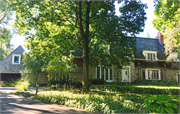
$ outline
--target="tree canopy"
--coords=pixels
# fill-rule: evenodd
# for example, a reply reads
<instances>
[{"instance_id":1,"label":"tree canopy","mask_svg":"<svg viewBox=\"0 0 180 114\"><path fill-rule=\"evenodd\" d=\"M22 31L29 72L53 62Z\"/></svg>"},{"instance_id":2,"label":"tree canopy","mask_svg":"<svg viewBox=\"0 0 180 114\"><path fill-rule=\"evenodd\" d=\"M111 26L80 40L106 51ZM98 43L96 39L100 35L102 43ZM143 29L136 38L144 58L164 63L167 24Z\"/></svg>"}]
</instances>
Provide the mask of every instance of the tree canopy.
<instances>
[{"instance_id":1,"label":"tree canopy","mask_svg":"<svg viewBox=\"0 0 180 114\"><path fill-rule=\"evenodd\" d=\"M20 0L12 2L12 6L16 13L16 19L15 26L18 27L18 32L23 35L25 35L28 42L32 44L27 46L32 50L30 51L33 56L40 55L42 60L44 59L47 63L47 59L51 60L56 57L62 58L62 56L69 54L69 50L73 50L79 48L84 51L83 62L83 91L88 91L88 68L89 64L93 66L100 64L105 67L109 67L113 64L118 66L120 68L131 61L132 61L133 55L136 49L135 46L135 40L136 34L143 31L144 23L146 19L145 15L146 15L145 11L144 11L147 6L139 1L138 2L133 0L127 1L118 1L123 5L118 9L121 13L120 16L115 15L115 8L114 1L71 1L67 2L63 1L39 1ZM104 53L105 46L109 46L111 55Z\"/></svg>"},{"instance_id":2,"label":"tree canopy","mask_svg":"<svg viewBox=\"0 0 180 114\"><path fill-rule=\"evenodd\" d=\"M167 51L172 50L177 51L179 50L177 50L180 45L180 28L179 30L180 24L180 1L176 0L159 0L155 5L155 9L154 13L156 17L153 21L153 23L154 27L160 31L165 37L166 49Z\"/></svg>"}]
</instances>

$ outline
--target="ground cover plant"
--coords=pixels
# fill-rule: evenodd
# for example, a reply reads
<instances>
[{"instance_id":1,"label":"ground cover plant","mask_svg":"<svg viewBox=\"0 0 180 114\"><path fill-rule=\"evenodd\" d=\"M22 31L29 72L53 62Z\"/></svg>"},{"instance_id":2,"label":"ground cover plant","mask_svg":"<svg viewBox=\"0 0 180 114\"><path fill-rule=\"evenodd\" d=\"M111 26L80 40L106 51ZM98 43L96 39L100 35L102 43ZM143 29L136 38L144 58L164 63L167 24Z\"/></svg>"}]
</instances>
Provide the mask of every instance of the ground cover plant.
<instances>
[{"instance_id":1,"label":"ground cover plant","mask_svg":"<svg viewBox=\"0 0 180 114\"><path fill-rule=\"evenodd\" d=\"M104 91L96 90L91 90L91 92L87 94L81 94L79 89L75 89L77 90L65 91L44 91L38 92L38 95L36 95L28 94L25 90L24 94L21 90L21 92L17 92L15 93L26 97L30 97L35 99L58 104L65 105L70 107L74 107L84 109L90 112L110 113L154 113L152 112L159 113L155 110L150 110L148 109L149 105L147 105L146 101L150 99L154 96L155 97L159 95L149 94L141 94L126 92L125 93L119 92ZM164 95L164 98L170 97L171 99L170 103L174 103L179 107L178 102L179 104L179 95L170 95L166 94L168 95ZM177 109L173 111L175 112L179 111ZM166 110L163 111L167 112ZM153 102L152 105L154 105ZM167 108L169 107L164 107Z\"/></svg>"},{"instance_id":2,"label":"ground cover plant","mask_svg":"<svg viewBox=\"0 0 180 114\"><path fill-rule=\"evenodd\" d=\"M107 94L108 93L99 92L97 95L97 92L88 94L77 94L69 92L50 91L46 92L40 92L38 95L32 96L32 98L44 101L49 102L55 103L68 106L73 107L84 109L90 112L105 113L146 113L147 111L147 109L144 104L143 104L139 102L134 102L125 98L125 96L121 96L120 94L115 94L111 93Z\"/></svg>"},{"instance_id":3,"label":"ground cover plant","mask_svg":"<svg viewBox=\"0 0 180 114\"><path fill-rule=\"evenodd\" d=\"M159 96L152 96L144 100L144 104L145 104L147 108L148 106L148 110L151 111L158 113L178 113L179 111L179 102L173 101L171 97L169 96L161 95L157 95Z\"/></svg>"}]
</instances>

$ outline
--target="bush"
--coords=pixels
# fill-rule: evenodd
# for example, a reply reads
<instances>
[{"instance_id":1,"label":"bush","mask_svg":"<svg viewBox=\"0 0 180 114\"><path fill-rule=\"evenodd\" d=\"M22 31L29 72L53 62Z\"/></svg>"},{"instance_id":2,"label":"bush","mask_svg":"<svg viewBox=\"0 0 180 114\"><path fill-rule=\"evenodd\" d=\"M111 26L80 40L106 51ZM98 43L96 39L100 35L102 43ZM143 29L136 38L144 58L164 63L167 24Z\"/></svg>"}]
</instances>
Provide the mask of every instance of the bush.
<instances>
[{"instance_id":1,"label":"bush","mask_svg":"<svg viewBox=\"0 0 180 114\"><path fill-rule=\"evenodd\" d=\"M7 81L6 82L5 80L3 84L0 85L3 87L14 87L15 85L15 80L13 79Z\"/></svg>"},{"instance_id":2,"label":"bush","mask_svg":"<svg viewBox=\"0 0 180 114\"><path fill-rule=\"evenodd\" d=\"M179 113L179 107L177 103L176 105L176 101L175 103L170 96L160 95L156 96L153 96L144 100L144 103L147 108L148 106L148 110L156 113Z\"/></svg>"},{"instance_id":3,"label":"bush","mask_svg":"<svg viewBox=\"0 0 180 114\"><path fill-rule=\"evenodd\" d=\"M71 86L74 86L76 88L82 88L82 81L77 81L79 82L73 82L72 81Z\"/></svg>"},{"instance_id":4,"label":"bush","mask_svg":"<svg viewBox=\"0 0 180 114\"><path fill-rule=\"evenodd\" d=\"M89 79L88 82L89 80L89 85L102 85L106 84L106 81L102 79Z\"/></svg>"},{"instance_id":5,"label":"bush","mask_svg":"<svg viewBox=\"0 0 180 114\"><path fill-rule=\"evenodd\" d=\"M18 88L19 91L27 91L27 89L29 86L30 85L29 80L27 80L22 78L20 79L17 81L16 80L16 84L15 87Z\"/></svg>"},{"instance_id":6,"label":"bush","mask_svg":"<svg viewBox=\"0 0 180 114\"><path fill-rule=\"evenodd\" d=\"M151 80L137 80L135 81L131 84L142 85L156 85L169 86L179 86L179 83L175 81L171 81L157 80L159 81Z\"/></svg>"},{"instance_id":7,"label":"bush","mask_svg":"<svg viewBox=\"0 0 180 114\"><path fill-rule=\"evenodd\" d=\"M111 85L130 85L130 83L128 82L111 82L107 84Z\"/></svg>"},{"instance_id":8,"label":"bush","mask_svg":"<svg viewBox=\"0 0 180 114\"><path fill-rule=\"evenodd\" d=\"M123 93L128 92L132 93L147 94L168 94L179 95L179 89L164 89L148 88L142 88L130 86L126 86L110 85L98 85L97 84L96 89L107 91L105 90L114 91L125 92Z\"/></svg>"}]
</instances>

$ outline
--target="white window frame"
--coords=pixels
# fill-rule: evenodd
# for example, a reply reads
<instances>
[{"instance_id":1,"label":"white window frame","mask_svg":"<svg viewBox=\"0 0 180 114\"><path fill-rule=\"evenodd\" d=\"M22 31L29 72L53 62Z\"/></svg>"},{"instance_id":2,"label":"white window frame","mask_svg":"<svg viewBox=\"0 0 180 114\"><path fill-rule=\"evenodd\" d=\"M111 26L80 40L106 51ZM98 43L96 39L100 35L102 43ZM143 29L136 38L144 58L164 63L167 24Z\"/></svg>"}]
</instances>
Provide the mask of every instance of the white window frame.
<instances>
[{"instance_id":1,"label":"white window frame","mask_svg":"<svg viewBox=\"0 0 180 114\"><path fill-rule=\"evenodd\" d=\"M157 51L151 51L143 50L143 52L142 52L145 57L146 60L155 61L157 61L158 60L157 55ZM152 60L152 57L154 53L155 55L155 60ZM150 60L148 57L148 53L152 54L151 55Z\"/></svg>"},{"instance_id":2,"label":"white window frame","mask_svg":"<svg viewBox=\"0 0 180 114\"><path fill-rule=\"evenodd\" d=\"M108 76L108 80L106 80L106 71L107 69L104 68L104 80L107 82L113 82L114 78L114 74L113 65L112 68L112 80L110 80L110 68L108 68ZM98 67L100 67L100 79L102 79L101 74L101 70L102 72L101 68L103 67L99 66ZM97 80L97 66L96 68L96 78Z\"/></svg>"},{"instance_id":3,"label":"white window frame","mask_svg":"<svg viewBox=\"0 0 180 114\"><path fill-rule=\"evenodd\" d=\"M21 54L13 54L12 59L12 64L20 64L21 62ZM17 56L19 57L19 63L14 63L14 59L16 55Z\"/></svg>"},{"instance_id":4,"label":"white window frame","mask_svg":"<svg viewBox=\"0 0 180 114\"><path fill-rule=\"evenodd\" d=\"M106 46L104 47L108 49L108 51L107 53L105 49L104 52L105 53L106 53L110 55L110 46Z\"/></svg>"},{"instance_id":5,"label":"white window frame","mask_svg":"<svg viewBox=\"0 0 180 114\"><path fill-rule=\"evenodd\" d=\"M149 69L143 69L141 70L141 75L143 75L142 70L145 70L145 80L161 80L161 72L160 69L151 69L150 67ZM158 70L158 76L160 77L158 79L148 79L148 70ZM141 76L142 77L142 76Z\"/></svg>"}]
</instances>

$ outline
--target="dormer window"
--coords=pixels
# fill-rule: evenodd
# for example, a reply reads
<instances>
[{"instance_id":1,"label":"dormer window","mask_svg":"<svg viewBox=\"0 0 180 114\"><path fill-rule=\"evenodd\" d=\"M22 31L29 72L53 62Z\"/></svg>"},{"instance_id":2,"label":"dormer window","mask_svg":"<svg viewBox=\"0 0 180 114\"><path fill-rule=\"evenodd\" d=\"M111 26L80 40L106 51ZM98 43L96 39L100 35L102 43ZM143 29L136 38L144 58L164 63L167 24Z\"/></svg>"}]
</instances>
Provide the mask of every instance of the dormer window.
<instances>
[{"instance_id":1,"label":"dormer window","mask_svg":"<svg viewBox=\"0 0 180 114\"><path fill-rule=\"evenodd\" d=\"M143 51L143 55L144 55L146 60L152 60L153 61L158 60L157 55L157 51Z\"/></svg>"},{"instance_id":2,"label":"dormer window","mask_svg":"<svg viewBox=\"0 0 180 114\"><path fill-rule=\"evenodd\" d=\"M147 55L147 60L155 60L155 53L147 53L148 57Z\"/></svg>"},{"instance_id":3,"label":"dormer window","mask_svg":"<svg viewBox=\"0 0 180 114\"><path fill-rule=\"evenodd\" d=\"M12 59L12 64L20 64L21 56L20 54L13 54Z\"/></svg>"}]
</instances>

